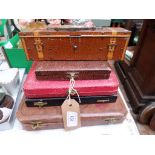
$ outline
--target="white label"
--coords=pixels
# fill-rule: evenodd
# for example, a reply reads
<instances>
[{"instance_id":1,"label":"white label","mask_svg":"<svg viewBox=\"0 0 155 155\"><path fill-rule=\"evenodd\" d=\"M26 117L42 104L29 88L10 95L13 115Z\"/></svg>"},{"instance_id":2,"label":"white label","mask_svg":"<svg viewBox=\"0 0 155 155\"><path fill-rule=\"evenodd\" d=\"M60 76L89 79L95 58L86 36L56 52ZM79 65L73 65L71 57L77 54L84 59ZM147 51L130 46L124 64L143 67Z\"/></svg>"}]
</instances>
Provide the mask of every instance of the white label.
<instances>
[{"instance_id":1,"label":"white label","mask_svg":"<svg viewBox=\"0 0 155 155\"><path fill-rule=\"evenodd\" d=\"M10 41L8 41L8 43L4 45L4 47L9 49L13 48L13 47Z\"/></svg>"},{"instance_id":2,"label":"white label","mask_svg":"<svg viewBox=\"0 0 155 155\"><path fill-rule=\"evenodd\" d=\"M78 125L78 116L77 112L73 112L69 111L67 113L67 127L73 127Z\"/></svg>"}]
</instances>

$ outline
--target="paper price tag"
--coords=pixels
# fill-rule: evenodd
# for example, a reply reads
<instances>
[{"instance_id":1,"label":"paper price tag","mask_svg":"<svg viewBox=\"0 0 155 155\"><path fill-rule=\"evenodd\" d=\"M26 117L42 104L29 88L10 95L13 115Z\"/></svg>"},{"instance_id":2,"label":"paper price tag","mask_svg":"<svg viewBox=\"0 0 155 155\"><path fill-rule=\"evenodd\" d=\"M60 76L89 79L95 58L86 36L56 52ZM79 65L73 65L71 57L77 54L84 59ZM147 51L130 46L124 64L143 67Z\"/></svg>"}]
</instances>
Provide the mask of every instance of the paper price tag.
<instances>
[{"instance_id":1,"label":"paper price tag","mask_svg":"<svg viewBox=\"0 0 155 155\"><path fill-rule=\"evenodd\" d=\"M73 99L66 99L63 103L61 107L62 111L62 113L64 125L65 130L69 130L79 128L81 125L80 116L80 112L79 103Z\"/></svg>"},{"instance_id":2,"label":"paper price tag","mask_svg":"<svg viewBox=\"0 0 155 155\"><path fill-rule=\"evenodd\" d=\"M77 126L78 122L78 116L77 112L75 112L67 111L67 127L72 127Z\"/></svg>"}]
</instances>

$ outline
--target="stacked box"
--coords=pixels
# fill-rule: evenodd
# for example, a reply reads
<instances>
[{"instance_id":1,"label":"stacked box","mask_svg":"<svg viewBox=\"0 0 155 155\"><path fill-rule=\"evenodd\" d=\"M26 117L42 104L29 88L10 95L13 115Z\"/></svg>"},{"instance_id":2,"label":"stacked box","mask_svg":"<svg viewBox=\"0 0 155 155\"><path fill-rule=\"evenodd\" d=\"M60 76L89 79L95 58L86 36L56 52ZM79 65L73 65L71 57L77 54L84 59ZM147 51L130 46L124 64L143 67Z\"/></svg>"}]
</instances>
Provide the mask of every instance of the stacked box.
<instances>
[{"instance_id":1,"label":"stacked box","mask_svg":"<svg viewBox=\"0 0 155 155\"><path fill-rule=\"evenodd\" d=\"M80 108L81 125L84 126L98 125L110 123L119 123L123 121L127 112L125 107L118 93L119 82L114 72L108 64L107 60L114 60L123 59L124 55L130 35L130 32L124 29L118 28L83 29L85 30L77 29L67 30L65 26L65 29L51 29L46 31L22 32L19 34L21 38L28 60L35 60L28 74L24 84L24 98L17 112L17 117L22 124L24 129L29 130L44 129L59 128L63 128L63 123L61 109L60 107L69 94L71 98L79 102Z\"/></svg>"}]
</instances>

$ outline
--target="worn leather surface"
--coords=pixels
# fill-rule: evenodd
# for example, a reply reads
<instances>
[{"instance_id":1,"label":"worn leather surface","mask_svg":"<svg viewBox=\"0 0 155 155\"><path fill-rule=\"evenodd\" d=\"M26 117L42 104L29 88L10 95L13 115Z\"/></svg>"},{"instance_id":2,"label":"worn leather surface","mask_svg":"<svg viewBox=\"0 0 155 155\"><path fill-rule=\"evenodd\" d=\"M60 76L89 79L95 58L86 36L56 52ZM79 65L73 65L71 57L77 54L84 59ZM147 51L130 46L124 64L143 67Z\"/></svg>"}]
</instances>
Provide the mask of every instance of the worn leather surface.
<instances>
[{"instance_id":1,"label":"worn leather surface","mask_svg":"<svg viewBox=\"0 0 155 155\"><path fill-rule=\"evenodd\" d=\"M71 74L73 74L74 79L78 80L82 80L99 79L108 79L110 75L111 71L111 69L108 64L107 62L103 61L38 61L36 67L35 73L38 80L68 80L71 78Z\"/></svg>"},{"instance_id":2,"label":"worn leather surface","mask_svg":"<svg viewBox=\"0 0 155 155\"><path fill-rule=\"evenodd\" d=\"M45 81L37 80L35 74L36 67L37 63L35 62L34 62L29 72L25 81L23 89L24 89L25 96L29 98L36 98L55 97L65 97L68 93L69 85L69 81L53 81L49 80ZM118 89L119 83L115 74L112 70L109 79L97 80L75 80L75 87L74 87L78 92L80 96L96 96L111 95L116 94Z\"/></svg>"},{"instance_id":3,"label":"worn leather surface","mask_svg":"<svg viewBox=\"0 0 155 155\"><path fill-rule=\"evenodd\" d=\"M43 58L39 58L37 50L35 41L34 32L20 32L19 35L21 39L23 39L22 43L24 48L26 52L27 58L31 60L109 60L108 56L110 40L112 38L116 38L116 43L115 50L111 59L116 60L122 59L123 56L124 58L124 52L126 48L126 43L130 36L130 31L126 30L122 28L112 28L108 27L110 28L104 28L93 30L66 31L68 30L60 31L53 30L41 31L35 31L39 33L38 34L37 38L40 38L40 45L42 46L42 50ZM115 34L117 35L113 35L113 33Z\"/></svg>"},{"instance_id":4,"label":"worn leather surface","mask_svg":"<svg viewBox=\"0 0 155 155\"><path fill-rule=\"evenodd\" d=\"M60 98L45 98L33 99L25 98L25 102L27 106L32 107L36 107L43 106L41 107L48 106L61 106L64 101L67 97L68 96ZM79 104L91 104L98 103L96 104L103 103L108 103L115 102L117 98L117 94L113 95L105 96L88 96L80 97L81 103ZM72 96L71 98L76 100L78 103L79 99L77 96L76 96Z\"/></svg>"},{"instance_id":5,"label":"worn leather surface","mask_svg":"<svg viewBox=\"0 0 155 155\"><path fill-rule=\"evenodd\" d=\"M115 103L103 104L90 104L80 105L80 109L81 125L84 126L100 125L105 124L109 124L118 123L123 121L127 113L126 107L125 106L120 96L118 95L117 101ZM28 130L32 130L33 124L36 121L40 123L39 127L35 128L36 129L46 129L59 128L63 128L63 121L62 117L61 108L60 106L55 106L39 108L37 107L27 107L25 103L23 97L23 99L19 107L17 112L17 116L18 120L22 123L24 129Z\"/></svg>"}]
</instances>

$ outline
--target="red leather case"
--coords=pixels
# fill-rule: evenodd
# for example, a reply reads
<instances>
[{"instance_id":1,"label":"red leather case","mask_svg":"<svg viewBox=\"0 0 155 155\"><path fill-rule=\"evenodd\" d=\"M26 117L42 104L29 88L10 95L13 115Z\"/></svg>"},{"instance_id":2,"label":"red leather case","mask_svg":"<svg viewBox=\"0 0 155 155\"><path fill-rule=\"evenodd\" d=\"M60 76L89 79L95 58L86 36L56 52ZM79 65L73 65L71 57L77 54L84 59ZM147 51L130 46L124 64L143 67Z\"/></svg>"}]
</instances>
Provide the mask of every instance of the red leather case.
<instances>
[{"instance_id":1,"label":"red leather case","mask_svg":"<svg viewBox=\"0 0 155 155\"><path fill-rule=\"evenodd\" d=\"M63 97L67 96L68 92L69 85L69 81L41 81L37 80L35 74L36 62L34 62L30 71L28 74L24 84L24 92L26 97L29 98L37 98L56 97ZM118 89L119 83L116 76L114 72L112 71L110 75L109 79L99 80L76 80L75 83L75 87L74 87L78 92L80 96L95 96L112 95L116 94Z\"/></svg>"}]
</instances>

